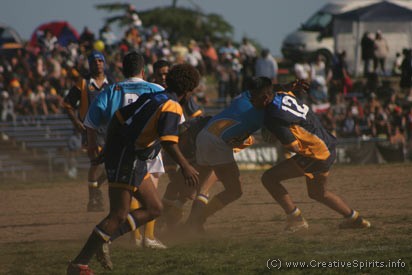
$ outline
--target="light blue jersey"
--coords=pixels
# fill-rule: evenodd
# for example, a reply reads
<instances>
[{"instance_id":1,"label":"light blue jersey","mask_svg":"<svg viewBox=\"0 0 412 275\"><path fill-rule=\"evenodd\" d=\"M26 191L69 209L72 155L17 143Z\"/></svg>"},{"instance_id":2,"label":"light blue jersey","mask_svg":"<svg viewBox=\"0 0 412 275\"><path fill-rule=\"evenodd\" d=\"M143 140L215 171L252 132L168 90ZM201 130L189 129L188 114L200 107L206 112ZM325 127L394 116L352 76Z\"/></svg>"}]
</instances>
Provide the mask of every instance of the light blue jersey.
<instances>
[{"instance_id":1,"label":"light blue jersey","mask_svg":"<svg viewBox=\"0 0 412 275\"><path fill-rule=\"evenodd\" d=\"M232 101L231 105L218 114L211 118L205 128L210 132L223 139L226 143L230 144L245 140L249 136L263 126L264 118L264 111L254 108L250 100L250 93L247 91L242 93Z\"/></svg>"},{"instance_id":2,"label":"light blue jersey","mask_svg":"<svg viewBox=\"0 0 412 275\"><path fill-rule=\"evenodd\" d=\"M90 106L84 122L84 125L90 128L97 129L108 123L116 111L120 108L135 102L141 94L159 92L164 90L164 88L157 84L148 82L138 78L133 78L109 86L99 94Z\"/></svg>"}]
</instances>

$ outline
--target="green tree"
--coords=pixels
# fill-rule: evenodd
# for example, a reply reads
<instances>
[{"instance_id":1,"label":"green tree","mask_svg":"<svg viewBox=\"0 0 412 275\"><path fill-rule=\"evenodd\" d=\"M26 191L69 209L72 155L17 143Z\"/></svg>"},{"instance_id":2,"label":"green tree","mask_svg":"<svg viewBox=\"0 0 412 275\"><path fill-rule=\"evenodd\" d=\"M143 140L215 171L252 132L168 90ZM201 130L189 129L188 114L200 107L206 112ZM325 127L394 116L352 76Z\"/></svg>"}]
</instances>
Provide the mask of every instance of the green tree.
<instances>
[{"instance_id":1,"label":"green tree","mask_svg":"<svg viewBox=\"0 0 412 275\"><path fill-rule=\"evenodd\" d=\"M138 14L145 27L156 26L166 31L169 35L170 42L174 43L178 40L185 42L189 41L190 39L201 40L208 36L213 41L218 43L233 36L233 27L220 15L214 13L206 14L201 11L198 7L195 9L175 6L177 1L173 1L172 6L164 7L160 7L144 11L139 11ZM109 11L109 12L123 10L126 15L128 11L129 4L114 3L116 4L103 4L95 6L98 9L103 9ZM106 18L106 24L112 24L116 22L121 26L124 26L130 24L130 17L123 15Z\"/></svg>"}]
</instances>

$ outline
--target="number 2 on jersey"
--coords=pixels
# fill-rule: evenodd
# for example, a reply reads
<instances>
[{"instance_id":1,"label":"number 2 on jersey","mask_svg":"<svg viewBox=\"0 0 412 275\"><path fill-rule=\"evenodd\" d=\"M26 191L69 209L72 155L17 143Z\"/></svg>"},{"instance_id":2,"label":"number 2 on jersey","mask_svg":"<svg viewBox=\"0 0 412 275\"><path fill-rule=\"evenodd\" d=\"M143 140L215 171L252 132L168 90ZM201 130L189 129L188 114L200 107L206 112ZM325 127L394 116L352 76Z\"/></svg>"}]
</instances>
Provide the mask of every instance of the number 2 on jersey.
<instances>
[{"instance_id":1,"label":"number 2 on jersey","mask_svg":"<svg viewBox=\"0 0 412 275\"><path fill-rule=\"evenodd\" d=\"M296 100L296 99L290 96L284 96L282 100L282 110L287 111L291 113L296 116L306 119L306 116L309 110L309 108L308 106L304 104L300 105Z\"/></svg>"},{"instance_id":2,"label":"number 2 on jersey","mask_svg":"<svg viewBox=\"0 0 412 275\"><path fill-rule=\"evenodd\" d=\"M134 93L126 93L124 94L123 103L123 107L128 105L134 102L138 99L139 95Z\"/></svg>"}]
</instances>

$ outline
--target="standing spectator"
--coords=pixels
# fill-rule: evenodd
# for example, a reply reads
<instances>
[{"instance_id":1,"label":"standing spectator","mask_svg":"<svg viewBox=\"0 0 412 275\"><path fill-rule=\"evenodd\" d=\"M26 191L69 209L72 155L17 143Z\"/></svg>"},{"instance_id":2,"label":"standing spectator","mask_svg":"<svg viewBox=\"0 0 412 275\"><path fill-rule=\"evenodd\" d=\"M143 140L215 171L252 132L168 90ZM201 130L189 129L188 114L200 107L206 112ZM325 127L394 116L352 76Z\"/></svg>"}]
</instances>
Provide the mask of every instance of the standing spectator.
<instances>
[{"instance_id":1,"label":"standing spectator","mask_svg":"<svg viewBox=\"0 0 412 275\"><path fill-rule=\"evenodd\" d=\"M314 62L310 64L311 72L311 77L312 83L314 83L318 85L320 91L323 93L324 97L327 97L328 93L327 83L328 83L329 78L331 78L331 74L326 65L321 55L317 55L315 62Z\"/></svg>"},{"instance_id":2,"label":"standing spectator","mask_svg":"<svg viewBox=\"0 0 412 275\"><path fill-rule=\"evenodd\" d=\"M277 83L278 64L277 63L270 53L269 49L263 49L261 53L261 56L256 60L255 67L255 76L257 77L261 77L263 76L268 78L271 79L272 83Z\"/></svg>"},{"instance_id":3,"label":"standing spectator","mask_svg":"<svg viewBox=\"0 0 412 275\"><path fill-rule=\"evenodd\" d=\"M401 67L403 59L400 53L398 52L397 51L393 65L392 74L392 75L396 76L400 76L401 74Z\"/></svg>"},{"instance_id":4,"label":"standing spectator","mask_svg":"<svg viewBox=\"0 0 412 275\"><path fill-rule=\"evenodd\" d=\"M411 49L403 49L403 57L404 55L401 65L401 71L400 86L402 94L406 97L408 101L412 101L411 86L412 88L412 53Z\"/></svg>"},{"instance_id":5,"label":"standing spectator","mask_svg":"<svg viewBox=\"0 0 412 275\"><path fill-rule=\"evenodd\" d=\"M374 44L375 49L374 54L374 71L377 72L378 68L379 65L381 72L382 75L385 75L386 71L385 70L385 62L387 57L389 53L389 47L387 42L385 38L383 38L382 33L379 29L376 33Z\"/></svg>"},{"instance_id":6,"label":"standing spectator","mask_svg":"<svg viewBox=\"0 0 412 275\"><path fill-rule=\"evenodd\" d=\"M247 86L248 79L252 78L255 74L255 70L254 66L256 61L256 49L252 43L245 37L244 37L242 41L242 44L239 49L241 63L242 65L242 90L246 90L247 88L246 84Z\"/></svg>"},{"instance_id":7,"label":"standing spectator","mask_svg":"<svg viewBox=\"0 0 412 275\"><path fill-rule=\"evenodd\" d=\"M44 30L43 36L40 38L39 43L41 50L42 53L45 54L49 54L54 50L57 45L58 41L57 37L53 35L53 34L50 29L45 29L47 30Z\"/></svg>"},{"instance_id":8,"label":"standing spectator","mask_svg":"<svg viewBox=\"0 0 412 275\"><path fill-rule=\"evenodd\" d=\"M111 52L117 40L117 38L115 34L111 29L109 25L104 25L102 29L100 30L99 37L104 43L108 52Z\"/></svg>"},{"instance_id":9,"label":"standing spectator","mask_svg":"<svg viewBox=\"0 0 412 275\"><path fill-rule=\"evenodd\" d=\"M412 107L410 107L407 114L406 115L405 119L406 129L407 132L406 133L408 141L408 142L412 142Z\"/></svg>"},{"instance_id":10,"label":"standing spectator","mask_svg":"<svg viewBox=\"0 0 412 275\"><path fill-rule=\"evenodd\" d=\"M347 52L343 51L337 54L332 67L332 80L330 90L330 98L332 103L334 103L336 98L336 95L340 93L344 93L344 95L346 90L347 92L347 87L345 79L349 77L348 71L347 73L346 53Z\"/></svg>"},{"instance_id":11,"label":"standing spectator","mask_svg":"<svg viewBox=\"0 0 412 275\"><path fill-rule=\"evenodd\" d=\"M364 63L364 68L363 75L366 76L370 73L371 65L374 59L374 51L375 47L373 38L371 37L371 33L367 31L364 34L361 41L361 57Z\"/></svg>"},{"instance_id":12,"label":"standing spectator","mask_svg":"<svg viewBox=\"0 0 412 275\"><path fill-rule=\"evenodd\" d=\"M175 63L180 64L184 63L185 61L185 57L188 52L188 48L187 47L183 45L181 41L177 41L175 45L171 47L171 50L175 59Z\"/></svg>"},{"instance_id":13,"label":"standing spectator","mask_svg":"<svg viewBox=\"0 0 412 275\"><path fill-rule=\"evenodd\" d=\"M79 39L79 43L83 45L86 49L87 50L91 50L93 47L93 43L95 39L95 36L93 32L86 26L85 26L81 34Z\"/></svg>"},{"instance_id":14,"label":"standing spectator","mask_svg":"<svg viewBox=\"0 0 412 275\"><path fill-rule=\"evenodd\" d=\"M186 63L187 63L198 69L202 76L205 70L204 67L204 64L202 56L198 47L196 41L192 40L189 43L188 47L188 51L185 56Z\"/></svg>"},{"instance_id":15,"label":"standing spectator","mask_svg":"<svg viewBox=\"0 0 412 275\"><path fill-rule=\"evenodd\" d=\"M3 91L1 92L0 103L0 114L1 114L0 118L2 122L7 121L16 121L16 116L14 110L14 104L9 95L7 91Z\"/></svg>"},{"instance_id":16,"label":"standing spectator","mask_svg":"<svg viewBox=\"0 0 412 275\"><path fill-rule=\"evenodd\" d=\"M202 50L202 54L205 64L207 73L210 74L214 73L218 62L218 55L216 50L212 43L209 39L205 39L205 44Z\"/></svg>"},{"instance_id":17,"label":"standing spectator","mask_svg":"<svg viewBox=\"0 0 412 275\"><path fill-rule=\"evenodd\" d=\"M78 174L77 163L77 158L81 149L82 146L81 135L78 131L75 130L69 138L67 145L68 149L67 172L68 177L72 179L76 179Z\"/></svg>"},{"instance_id":18,"label":"standing spectator","mask_svg":"<svg viewBox=\"0 0 412 275\"><path fill-rule=\"evenodd\" d=\"M225 45L220 48L219 51L220 59L222 60L226 59L231 60L234 58L239 56L239 52L233 45L231 40L227 40L225 43Z\"/></svg>"}]
</instances>

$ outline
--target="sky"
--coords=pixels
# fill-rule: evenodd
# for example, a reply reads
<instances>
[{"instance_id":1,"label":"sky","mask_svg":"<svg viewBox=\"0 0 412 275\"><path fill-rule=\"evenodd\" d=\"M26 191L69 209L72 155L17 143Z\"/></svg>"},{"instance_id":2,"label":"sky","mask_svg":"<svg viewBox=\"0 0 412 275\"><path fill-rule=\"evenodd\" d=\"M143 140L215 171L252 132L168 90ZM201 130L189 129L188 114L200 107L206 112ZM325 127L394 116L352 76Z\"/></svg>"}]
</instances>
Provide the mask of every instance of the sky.
<instances>
[{"instance_id":1,"label":"sky","mask_svg":"<svg viewBox=\"0 0 412 275\"><path fill-rule=\"evenodd\" d=\"M206 13L218 13L234 27L234 39L239 42L244 35L257 41L263 46L269 49L274 56L281 56L280 50L282 41L287 34L295 30L313 14L325 4L329 2L328 0L178 0L178 6L195 7ZM104 3L125 2L134 4L138 11L145 10L160 6L171 5L172 0L97 0L0 0L0 22L12 26L25 40L29 39L34 29L44 23L57 20L68 21L80 33L86 25L96 34L103 24L104 18L116 14L94 9L96 4ZM121 38L122 33L116 35Z\"/></svg>"}]
</instances>

